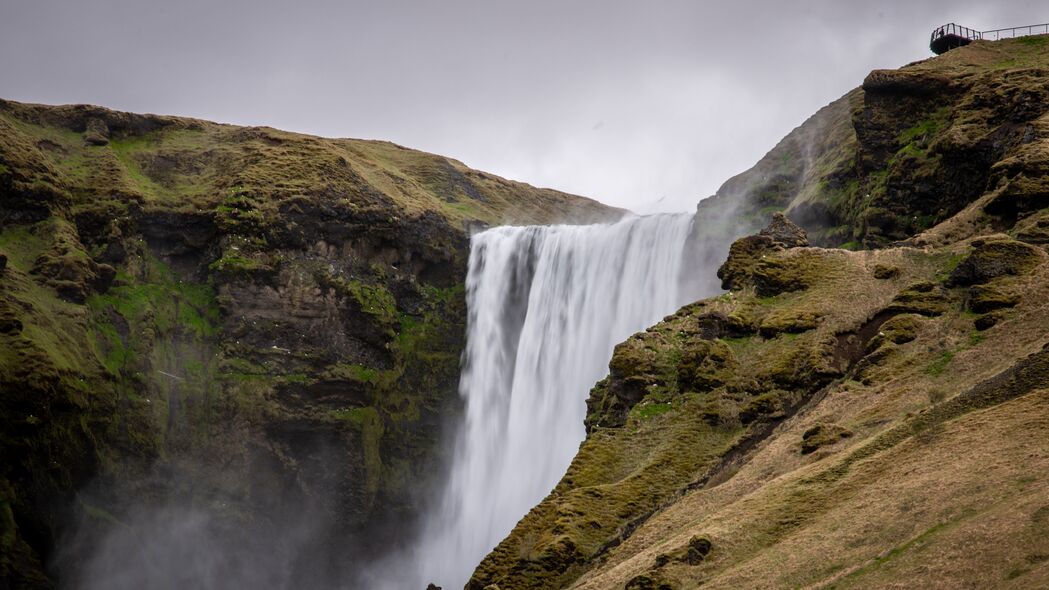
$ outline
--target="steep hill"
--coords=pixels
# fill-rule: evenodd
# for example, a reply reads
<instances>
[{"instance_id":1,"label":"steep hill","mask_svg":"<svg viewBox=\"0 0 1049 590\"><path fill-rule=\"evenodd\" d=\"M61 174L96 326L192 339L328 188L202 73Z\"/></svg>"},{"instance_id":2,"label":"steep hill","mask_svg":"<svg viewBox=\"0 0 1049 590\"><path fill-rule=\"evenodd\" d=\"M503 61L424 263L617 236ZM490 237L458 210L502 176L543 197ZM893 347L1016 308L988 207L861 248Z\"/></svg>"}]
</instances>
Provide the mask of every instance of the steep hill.
<instances>
[{"instance_id":1,"label":"steep hill","mask_svg":"<svg viewBox=\"0 0 1049 590\"><path fill-rule=\"evenodd\" d=\"M784 212L805 230L778 215L764 231L735 241L718 274L728 294L694 303L618 346L607 377L593 388L588 403L587 438L562 481L477 568L468 588L577 588L642 590L696 588L1044 587L1049 584L1049 330L1049 266L1044 244L1049 243L1049 36L977 44L893 71L878 71L792 132L752 169L732 179L698 207L695 241L708 244L765 226L771 213Z\"/></svg>"},{"instance_id":2,"label":"steep hill","mask_svg":"<svg viewBox=\"0 0 1049 590\"><path fill-rule=\"evenodd\" d=\"M193 542L206 543L210 534L256 558L240 565L233 554L218 572L232 580L295 578L304 587L353 578L342 558L351 547L364 558L387 547L413 522L437 452L442 420L458 411L456 388L465 322L463 286L470 228L484 223L586 221L616 218L622 213L582 198L505 180L446 158L382 142L330 139L188 119L116 112L92 106L42 106L0 101L0 458L0 588L50 588L56 571L72 581L87 568L84 556L112 531L129 531L124 543L157 543L156 551L174 550L157 540L192 518L142 522L142 512L166 506L218 515Z\"/></svg>"}]
</instances>

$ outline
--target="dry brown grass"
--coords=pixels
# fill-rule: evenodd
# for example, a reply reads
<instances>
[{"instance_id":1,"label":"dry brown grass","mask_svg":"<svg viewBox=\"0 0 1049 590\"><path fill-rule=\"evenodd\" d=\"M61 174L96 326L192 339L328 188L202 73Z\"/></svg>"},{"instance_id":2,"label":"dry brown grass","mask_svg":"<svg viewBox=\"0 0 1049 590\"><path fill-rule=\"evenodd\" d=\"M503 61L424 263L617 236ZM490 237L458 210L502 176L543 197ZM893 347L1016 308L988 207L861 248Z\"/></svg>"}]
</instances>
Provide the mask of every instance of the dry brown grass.
<instances>
[{"instance_id":1,"label":"dry brown grass","mask_svg":"<svg viewBox=\"0 0 1049 590\"><path fill-rule=\"evenodd\" d=\"M1045 587L1049 575L1049 390L1039 389L992 407L979 409L928 425L867 457L865 447L882 440L886 432L927 415L933 399L942 404L1039 349L1048 341L1043 327L1049 324L1049 265L1024 278L1024 297L1010 318L986 332L978 343L971 340L971 318L954 313L927 320L917 339L904 345L879 369L870 386L853 381L838 384L823 400L781 425L730 478L718 485L692 492L650 520L572 587L583 589L621 588L633 576L654 570L656 556L684 545L694 535L705 535L713 540L714 552L698 567L672 563L657 570L662 578L685 588L1025 588ZM854 432L853 437L804 457L797 450L802 433L816 423L840 423ZM931 374L927 369L946 350L954 351L941 373ZM900 250L868 254L899 261Z\"/></svg>"}]
</instances>

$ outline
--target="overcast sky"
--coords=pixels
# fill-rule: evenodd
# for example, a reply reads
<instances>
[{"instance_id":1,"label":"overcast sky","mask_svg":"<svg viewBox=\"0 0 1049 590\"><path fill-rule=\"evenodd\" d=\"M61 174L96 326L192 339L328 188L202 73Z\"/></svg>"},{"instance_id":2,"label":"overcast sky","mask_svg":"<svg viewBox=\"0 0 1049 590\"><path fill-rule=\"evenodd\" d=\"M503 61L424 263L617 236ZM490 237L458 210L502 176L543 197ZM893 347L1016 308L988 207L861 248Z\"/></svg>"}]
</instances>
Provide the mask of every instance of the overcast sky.
<instances>
[{"instance_id":1,"label":"overcast sky","mask_svg":"<svg viewBox=\"0 0 1049 590\"><path fill-rule=\"evenodd\" d=\"M91 103L128 111L184 115L237 124L264 125L326 136L382 139L460 159L471 166L517 180L577 193L639 211L689 209L730 176L747 168L811 113L859 84L868 71L930 57L928 35L935 26L953 21L979 29L1048 22L1049 10L1043 0L744 1L484 0L351 1L291 0L0 0L0 97L44 103Z\"/></svg>"}]
</instances>

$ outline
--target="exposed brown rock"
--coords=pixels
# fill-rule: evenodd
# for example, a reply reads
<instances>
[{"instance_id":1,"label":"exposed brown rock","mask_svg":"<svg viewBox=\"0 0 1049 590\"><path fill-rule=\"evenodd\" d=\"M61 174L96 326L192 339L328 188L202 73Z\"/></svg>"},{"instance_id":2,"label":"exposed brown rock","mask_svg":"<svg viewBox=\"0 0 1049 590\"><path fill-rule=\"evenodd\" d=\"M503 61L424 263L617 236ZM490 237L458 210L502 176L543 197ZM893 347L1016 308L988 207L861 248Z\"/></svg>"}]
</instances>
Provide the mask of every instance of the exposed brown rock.
<instances>
[{"instance_id":1,"label":"exposed brown rock","mask_svg":"<svg viewBox=\"0 0 1049 590\"><path fill-rule=\"evenodd\" d=\"M732 243L727 259L716 272L722 281L722 289L738 289L747 284L753 276L757 265L767 253L789 248L806 246L808 243L805 231L792 222L781 213L775 213L769 224L756 235L741 238Z\"/></svg>"},{"instance_id":2,"label":"exposed brown rock","mask_svg":"<svg viewBox=\"0 0 1049 590\"><path fill-rule=\"evenodd\" d=\"M985 239L972 241L973 249L951 274L947 281L947 286L965 286L984 283L996 278L1009 275L1015 276L1028 272L1045 259L1045 254L1036 247L1016 240L1006 239Z\"/></svg>"}]
</instances>

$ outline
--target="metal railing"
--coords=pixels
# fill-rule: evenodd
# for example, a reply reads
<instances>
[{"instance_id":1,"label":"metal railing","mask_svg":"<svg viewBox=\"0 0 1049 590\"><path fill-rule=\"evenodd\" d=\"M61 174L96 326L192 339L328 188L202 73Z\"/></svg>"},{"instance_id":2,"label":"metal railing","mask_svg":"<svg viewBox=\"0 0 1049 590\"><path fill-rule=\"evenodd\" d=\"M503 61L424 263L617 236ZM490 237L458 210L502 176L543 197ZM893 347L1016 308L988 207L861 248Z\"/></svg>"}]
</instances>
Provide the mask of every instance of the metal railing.
<instances>
[{"instance_id":1,"label":"metal railing","mask_svg":"<svg viewBox=\"0 0 1049 590\"><path fill-rule=\"evenodd\" d=\"M951 36L969 40L986 40L993 41L1035 35L1049 35L1049 23L983 31L979 31L952 23L935 28L930 37L930 44L939 38Z\"/></svg>"},{"instance_id":2,"label":"metal railing","mask_svg":"<svg viewBox=\"0 0 1049 590\"><path fill-rule=\"evenodd\" d=\"M1004 39L1036 35L1045 35L1049 34L1049 23L1044 24L1009 28L987 31L981 32L981 39L994 41Z\"/></svg>"},{"instance_id":3,"label":"metal railing","mask_svg":"<svg viewBox=\"0 0 1049 590\"><path fill-rule=\"evenodd\" d=\"M935 28L930 37L930 43L935 42L939 38L950 36L959 37L971 40L977 40L982 39L982 32L970 28L961 26L954 23L951 23Z\"/></svg>"}]
</instances>

